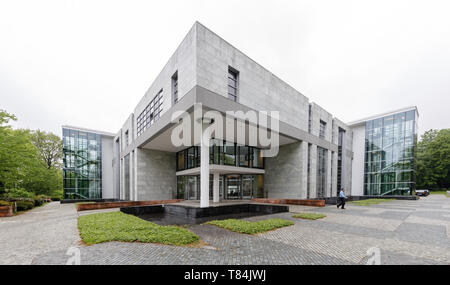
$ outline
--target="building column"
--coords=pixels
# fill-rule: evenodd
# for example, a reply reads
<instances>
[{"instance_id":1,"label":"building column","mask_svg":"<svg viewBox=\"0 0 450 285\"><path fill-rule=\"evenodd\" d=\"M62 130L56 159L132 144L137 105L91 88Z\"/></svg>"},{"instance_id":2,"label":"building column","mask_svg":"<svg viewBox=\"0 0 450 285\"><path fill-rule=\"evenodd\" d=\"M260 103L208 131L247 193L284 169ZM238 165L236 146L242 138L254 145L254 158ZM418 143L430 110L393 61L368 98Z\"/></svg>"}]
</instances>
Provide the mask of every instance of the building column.
<instances>
[{"instance_id":1,"label":"building column","mask_svg":"<svg viewBox=\"0 0 450 285\"><path fill-rule=\"evenodd\" d=\"M209 131L206 124L202 124L202 127L200 141L200 154L201 158L200 165L200 207L202 208L209 207L209 174L210 170L209 159Z\"/></svg>"},{"instance_id":2,"label":"building column","mask_svg":"<svg viewBox=\"0 0 450 285\"><path fill-rule=\"evenodd\" d=\"M309 156L310 164L309 185L309 198L317 198L317 187L316 183L317 177L317 145L312 144L310 147L310 158Z\"/></svg>"},{"instance_id":3,"label":"building column","mask_svg":"<svg viewBox=\"0 0 450 285\"><path fill-rule=\"evenodd\" d=\"M333 160L332 169L332 185L331 189L332 189L331 197L336 197L337 195L337 175L338 159L338 155L336 150L334 153L333 151L333 157L332 162Z\"/></svg>"},{"instance_id":4,"label":"building column","mask_svg":"<svg viewBox=\"0 0 450 285\"><path fill-rule=\"evenodd\" d=\"M332 151L328 150L327 153L327 164L326 181L325 197L331 197L332 193L331 189L332 185Z\"/></svg>"},{"instance_id":5,"label":"building column","mask_svg":"<svg viewBox=\"0 0 450 285\"><path fill-rule=\"evenodd\" d=\"M217 172L216 171L213 175L213 201L214 203L218 203L220 199L219 187L220 181L219 182L220 176L221 175Z\"/></svg>"},{"instance_id":6,"label":"building column","mask_svg":"<svg viewBox=\"0 0 450 285\"><path fill-rule=\"evenodd\" d=\"M308 177L308 142L304 141L301 142L300 150L301 154L300 153L301 158L301 162L300 171L301 169L300 178L300 189L299 198L302 199L306 199L307 197Z\"/></svg>"}]
</instances>

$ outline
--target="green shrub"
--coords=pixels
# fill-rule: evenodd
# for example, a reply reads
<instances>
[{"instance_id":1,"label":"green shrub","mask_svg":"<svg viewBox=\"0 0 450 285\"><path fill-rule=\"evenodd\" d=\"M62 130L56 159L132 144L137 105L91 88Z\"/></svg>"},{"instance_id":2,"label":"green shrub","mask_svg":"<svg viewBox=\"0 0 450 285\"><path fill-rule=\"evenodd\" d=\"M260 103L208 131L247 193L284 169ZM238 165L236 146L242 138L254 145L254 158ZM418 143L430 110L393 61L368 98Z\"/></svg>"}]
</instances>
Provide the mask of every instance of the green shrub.
<instances>
[{"instance_id":1,"label":"green shrub","mask_svg":"<svg viewBox=\"0 0 450 285\"><path fill-rule=\"evenodd\" d=\"M51 201L60 201L61 199L61 197L57 196L59 197L50 197Z\"/></svg>"},{"instance_id":2,"label":"green shrub","mask_svg":"<svg viewBox=\"0 0 450 285\"><path fill-rule=\"evenodd\" d=\"M0 206L12 206L13 204L13 203L6 201L0 201Z\"/></svg>"},{"instance_id":3,"label":"green shrub","mask_svg":"<svg viewBox=\"0 0 450 285\"><path fill-rule=\"evenodd\" d=\"M48 197L44 195L39 195L34 198L34 205L36 206L40 206L47 202L48 202Z\"/></svg>"},{"instance_id":4,"label":"green shrub","mask_svg":"<svg viewBox=\"0 0 450 285\"><path fill-rule=\"evenodd\" d=\"M14 188L6 190L5 197L10 198L28 198L33 199L35 195L31 192L29 192L22 188Z\"/></svg>"},{"instance_id":5,"label":"green shrub","mask_svg":"<svg viewBox=\"0 0 450 285\"><path fill-rule=\"evenodd\" d=\"M32 201L16 201L16 205L17 211L24 211L29 210L33 208L34 208L35 203Z\"/></svg>"}]
</instances>

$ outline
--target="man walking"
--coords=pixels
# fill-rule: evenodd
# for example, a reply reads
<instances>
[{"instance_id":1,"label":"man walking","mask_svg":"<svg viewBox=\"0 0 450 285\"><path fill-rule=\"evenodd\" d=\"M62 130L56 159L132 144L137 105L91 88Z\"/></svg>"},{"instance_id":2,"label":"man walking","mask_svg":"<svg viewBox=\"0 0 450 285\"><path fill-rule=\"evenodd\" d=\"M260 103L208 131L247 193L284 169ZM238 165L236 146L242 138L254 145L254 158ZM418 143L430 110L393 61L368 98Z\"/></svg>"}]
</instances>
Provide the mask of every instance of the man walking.
<instances>
[{"instance_id":1,"label":"man walking","mask_svg":"<svg viewBox=\"0 0 450 285\"><path fill-rule=\"evenodd\" d=\"M337 205L338 210L340 206L342 206L341 209L346 209L344 208L345 204L345 201L347 197L346 197L344 192L344 188L343 187L339 193L339 203Z\"/></svg>"}]
</instances>

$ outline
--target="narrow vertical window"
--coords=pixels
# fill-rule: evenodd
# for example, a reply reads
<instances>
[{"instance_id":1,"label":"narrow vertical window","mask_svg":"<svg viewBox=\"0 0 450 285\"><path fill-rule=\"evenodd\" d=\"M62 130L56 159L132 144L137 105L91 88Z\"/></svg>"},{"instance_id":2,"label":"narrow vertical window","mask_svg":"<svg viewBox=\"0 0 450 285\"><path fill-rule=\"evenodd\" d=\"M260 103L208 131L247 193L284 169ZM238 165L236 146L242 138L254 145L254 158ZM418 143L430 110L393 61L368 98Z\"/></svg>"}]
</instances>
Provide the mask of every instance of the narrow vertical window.
<instances>
[{"instance_id":1,"label":"narrow vertical window","mask_svg":"<svg viewBox=\"0 0 450 285\"><path fill-rule=\"evenodd\" d=\"M125 133L125 143L127 147L129 144L129 132L128 129Z\"/></svg>"},{"instance_id":2,"label":"narrow vertical window","mask_svg":"<svg viewBox=\"0 0 450 285\"><path fill-rule=\"evenodd\" d=\"M229 66L228 73L228 98L236 102L238 101L238 78L239 72L236 70L230 67Z\"/></svg>"},{"instance_id":3,"label":"narrow vertical window","mask_svg":"<svg viewBox=\"0 0 450 285\"><path fill-rule=\"evenodd\" d=\"M176 71L172 77L172 100L173 104L176 104L178 101L178 72Z\"/></svg>"},{"instance_id":4,"label":"narrow vertical window","mask_svg":"<svg viewBox=\"0 0 450 285\"><path fill-rule=\"evenodd\" d=\"M326 123L324 121L320 121L320 127L319 136L321 139L325 139Z\"/></svg>"}]
</instances>

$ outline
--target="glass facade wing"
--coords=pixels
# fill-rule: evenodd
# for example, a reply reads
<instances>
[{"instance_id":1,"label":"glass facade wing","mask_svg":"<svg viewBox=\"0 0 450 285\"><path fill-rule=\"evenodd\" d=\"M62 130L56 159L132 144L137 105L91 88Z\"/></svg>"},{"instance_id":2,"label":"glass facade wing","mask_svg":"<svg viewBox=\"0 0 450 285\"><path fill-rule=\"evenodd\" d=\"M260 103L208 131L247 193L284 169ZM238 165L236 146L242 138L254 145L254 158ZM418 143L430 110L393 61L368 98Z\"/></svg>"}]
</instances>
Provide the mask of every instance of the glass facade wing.
<instances>
[{"instance_id":1,"label":"glass facade wing","mask_svg":"<svg viewBox=\"0 0 450 285\"><path fill-rule=\"evenodd\" d=\"M364 195L412 195L415 188L415 170L414 149L416 142L416 125L415 110L411 110L380 118L366 122L364 180Z\"/></svg>"},{"instance_id":2,"label":"glass facade wing","mask_svg":"<svg viewBox=\"0 0 450 285\"><path fill-rule=\"evenodd\" d=\"M212 139L210 145L210 164L225 165L241 167L264 169L264 159L261 151L259 148L240 145L233 143ZM198 146L193 146L177 153L176 158L176 170L180 171L193 168L200 166L200 150Z\"/></svg>"},{"instance_id":3,"label":"glass facade wing","mask_svg":"<svg viewBox=\"0 0 450 285\"><path fill-rule=\"evenodd\" d=\"M102 198L102 175L101 171L102 167L101 155L102 151L101 146L101 135L93 133L75 130L67 128L63 128L63 177L64 199L83 199Z\"/></svg>"}]
</instances>

